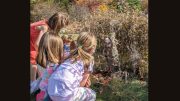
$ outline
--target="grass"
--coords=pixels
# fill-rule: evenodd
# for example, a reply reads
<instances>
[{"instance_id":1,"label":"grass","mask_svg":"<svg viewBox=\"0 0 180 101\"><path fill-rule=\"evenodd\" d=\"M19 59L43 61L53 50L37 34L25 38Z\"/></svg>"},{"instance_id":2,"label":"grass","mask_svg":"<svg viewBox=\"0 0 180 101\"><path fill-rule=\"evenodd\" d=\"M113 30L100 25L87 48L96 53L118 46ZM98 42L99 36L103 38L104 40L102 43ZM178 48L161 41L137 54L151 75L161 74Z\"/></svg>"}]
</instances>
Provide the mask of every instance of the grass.
<instances>
[{"instance_id":1,"label":"grass","mask_svg":"<svg viewBox=\"0 0 180 101\"><path fill-rule=\"evenodd\" d=\"M148 101L148 90L147 83L138 81L139 80L131 80L127 83L124 83L124 82L117 79L113 79L110 83L109 86L105 86L103 87L104 91L100 94L99 92L101 88L99 88L93 84L91 88L97 92L97 100L95 101Z\"/></svg>"}]
</instances>

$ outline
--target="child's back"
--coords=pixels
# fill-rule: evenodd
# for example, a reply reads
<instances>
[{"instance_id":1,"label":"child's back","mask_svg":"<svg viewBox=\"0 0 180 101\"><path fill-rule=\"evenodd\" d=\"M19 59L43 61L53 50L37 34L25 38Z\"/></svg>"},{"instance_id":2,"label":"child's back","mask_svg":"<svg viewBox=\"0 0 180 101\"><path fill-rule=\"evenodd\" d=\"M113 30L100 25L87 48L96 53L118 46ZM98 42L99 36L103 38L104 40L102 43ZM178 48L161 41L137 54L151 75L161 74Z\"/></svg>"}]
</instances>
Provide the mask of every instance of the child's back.
<instances>
[{"instance_id":1,"label":"child's back","mask_svg":"<svg viewBox=\"0 0 180 101\"><path fill-rule=\"evenodd\" d=\"M71 62L74 62L70 59L68 59L58 67L56 71L53 73L49 79L48 88L48 93L49 95L53 101L74 101L74 99L75 97L80 98L82 98L82 96L77 94L83 90L84 92L84 94L83 98L90 99L92 99L88 97L89 93L90 95L92 94L94 98L96 94L93 90L92 90L88 88L82 87L80 87L80 82L81 82L83 78L84 68L83 62L80 60L79 60L74 63ZM89 71L93 72L92 71L92 63L89 68ZM83 99L79 100L76 101L83 101ZM88 100L86 101L90 101L92 100ZM82 90L80 90L81 88Z\"/></svg>"},{"instance_id":2,"label":"child's back","mask_svg":"<svg viewBox=\"0 0 180 101\"><path fill-rule=\"evenodd\" d=\"M36 100L39 101L44 101L44 99L48 98L47 90L48 80L51 75L56 69L57 65L63 60L63 42L60 36L58 35L54 32L48 32L44 34L41 39L40 42L38 50L37 60L38 64L45 68L46 69L43 73L42 77L41 77L42 79L39 85L40 90L41 90L39 94L37 95Z\"/></svg>"},{"instance_id":3,"label":"child's back","mask_svg":"<svg viewBox=\"0 0 180 101\"><path fill-rule=\"evenodd\" d=\"M93 34L85 32L84 32L80 34L78 38L77 43L78 46L72 51L70 55L57 69L51 76L49 79L48 84L48 93L52 100L55 101L95 101L96 97L96 93L88 87L90 86L90 81L89 77L93 67L94 59L92 55L94 52L97 44L95 36Z\"/></svg>"}]
</instances>

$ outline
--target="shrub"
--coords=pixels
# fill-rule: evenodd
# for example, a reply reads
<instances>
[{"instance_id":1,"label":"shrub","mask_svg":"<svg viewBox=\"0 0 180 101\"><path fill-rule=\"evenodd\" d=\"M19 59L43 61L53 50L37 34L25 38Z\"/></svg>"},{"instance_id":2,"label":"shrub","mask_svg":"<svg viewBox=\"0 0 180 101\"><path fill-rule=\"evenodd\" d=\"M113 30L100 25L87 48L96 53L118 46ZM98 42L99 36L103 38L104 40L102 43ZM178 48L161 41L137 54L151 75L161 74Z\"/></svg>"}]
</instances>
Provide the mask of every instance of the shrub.
<instances>
[{"instance_id":1,"label":"shrub","mask_svg":"<svg viewBox=\"0 0 180 101\"><path fill-rule=\"evenodd\" d=\"M30 14L31 12L31 22L33 22L38 21L43 19L47 19L55 13L61 11L61 9L60 9L58 4L45 2L38 2L31 5L32 6L31 9Z\"/></svg>"},{"instance_id":2,"label":"shrub","mask_svg":"<svg viewBox=\"0 0 180 101\"><path fill-rule=\"evenodd\" d=\"M92 32L96 35L97 39L97 49L95 55L95 69L103 70L106 66L107 68L107 63L106 58L103 53L104 45L104 38L105 36L109 36L113 40L113 46L112 51L113 61L120 64L121 65L117 65L121 70L125 70L134 73L136 73L138 69L140 72L139 74L138 72L139 78L142 73L145 77L148 73L148 65L147 67L148 59L148 20L146 16L142 15L138 12L134 11L133 12L121 13L117 13L116 11L110 10L107 12L99 12L89 13L88 15L84 16L80 19L76 19L78 15L78 13L74 12L74 15L71 15L71 18L74 18L71 23L67 28L68 33L78 33L82 31L88 31ZM146 64L142 65L140 65L138 61L139 61L142 60L146 62ZM112 33L115 33L115 36L113 38Z\"/></svg>"}]
</instances>

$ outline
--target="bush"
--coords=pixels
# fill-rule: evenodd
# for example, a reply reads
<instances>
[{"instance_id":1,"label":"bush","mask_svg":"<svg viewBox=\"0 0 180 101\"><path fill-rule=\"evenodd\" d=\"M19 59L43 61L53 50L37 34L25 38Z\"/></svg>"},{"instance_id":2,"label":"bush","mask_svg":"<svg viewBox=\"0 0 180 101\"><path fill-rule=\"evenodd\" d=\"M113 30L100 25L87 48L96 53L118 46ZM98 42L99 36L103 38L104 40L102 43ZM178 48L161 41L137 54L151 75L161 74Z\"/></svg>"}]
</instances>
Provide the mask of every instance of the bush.
<instances>
[{"instance_id":1,"label":"bush","mask_svg":"<svg viewBox=\"0 0 180 101\"><path fill-rule=\"evenodd\" d=\"M31 5L31 13L30 11L31 15L31 22L33 22L38 21L43 19L47 19L57 12L62 11L59 7L59 5L54 3L42 2L37 2Z\"/></svg>"},{"instance_id":2,"label":"bush","mask_svg":"<svg viewBox=\"0 0 180 101\"><path fill-rule=\"evenodd\" d=\"M108 62L106 60L105 54L103 54L104 46L104 37L108 36L109 37L110 37L113 43L112 54L113 58L112 62L118 63L116 66L122 70L125 70L131 73L133 73L139 76L144 78L147 77L148 71L148 64L147 66L148 60L148 20L147 16L141 15L141 13L135 11L124 13L117 13L116 11L110 10L107 12L99 12L89 13L85 16L86 15L82 15L81 19L78 19L78 11L74 12L73 11L74 15L71 14L71 18L74 18L71 23L66 29L69 33L73 34L74 33L78 33L82 31L88 31L92 32L96 35L97 39L97 49L95 55L95 69L102 70L106 67L108 66ZM141 65L141 60L146 62ZM114 37L112 33L116 33ZM115 63L110 63L113 64Z\"/></svg>"}]
</instances>

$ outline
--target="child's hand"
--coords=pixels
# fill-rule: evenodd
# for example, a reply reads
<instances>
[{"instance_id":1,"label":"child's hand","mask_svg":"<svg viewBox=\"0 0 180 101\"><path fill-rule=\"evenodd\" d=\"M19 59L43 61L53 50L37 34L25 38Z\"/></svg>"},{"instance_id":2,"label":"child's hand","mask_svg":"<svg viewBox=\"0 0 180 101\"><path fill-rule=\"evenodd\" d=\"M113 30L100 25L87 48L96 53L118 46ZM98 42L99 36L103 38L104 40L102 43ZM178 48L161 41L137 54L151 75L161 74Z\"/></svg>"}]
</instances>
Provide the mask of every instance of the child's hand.
<instances>
[{"instance_id":1,"label":"child's hand","mask_svg":"<svg viewBox=\"0 0 180 101\"><path fill-rule=\"evenodd\" d=\"M80 81L80 85L81 87L85 87L87 81L88 81L90 74L87 72L83 74L83 78L81 82Z\"/></svg>"},{"instance_id":2,"label":"child's hand","mask_svg":"<svg viewBox=\"0 0 180 101\"><path fill-rule=\"evenodd\" d=\"M86 80L89 78L90 74L89 72L84 72L83 77L84 78L86 78Z\"/></svg>"},{"instance_id":3,"label":"child's hand","mask_svg":"<svg viewBox=\"0 0 180 101\"><path fill-rule=\"evenodd\" d=\"M86 81L85 87L90 87L91 83L90 78L88 78L87 83Z\"/></svg>"},{"instance_id":4,"label":"child's hand","mask_svg":"<svg viewBox=\"0 0 180 101\"><path fill-rule=\"evenodd\" d=\"M37 26L36 29L43 32L43 33L47 32L48 28L47 26L43 25L41 26Z\"/></svg>"},{"instance_id":5,"label":"child's hand","mask_svg":"<svg viewBox=\"0 0 180 101\"><path fill-rule=\"evenodd\" d=\"M40 33L36 41L36 45L38 48L40 40L43 34L48 31L48 27L46 26L37 26L37 29L40 30Z\"/></svg>"}]
</instances>

